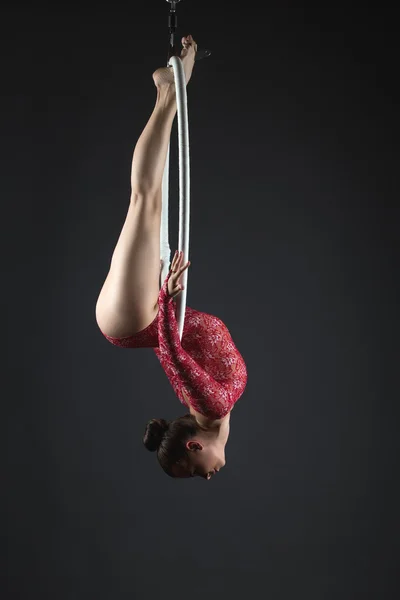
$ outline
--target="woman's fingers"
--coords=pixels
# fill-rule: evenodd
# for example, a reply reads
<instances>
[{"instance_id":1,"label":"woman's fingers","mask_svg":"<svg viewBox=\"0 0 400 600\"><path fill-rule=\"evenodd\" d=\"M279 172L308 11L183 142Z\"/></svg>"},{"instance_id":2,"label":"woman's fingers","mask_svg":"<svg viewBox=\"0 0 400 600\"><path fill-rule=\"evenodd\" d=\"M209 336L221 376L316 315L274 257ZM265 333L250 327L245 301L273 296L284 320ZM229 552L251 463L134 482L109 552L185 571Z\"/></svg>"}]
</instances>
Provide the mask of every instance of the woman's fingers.
<instances>
[{"instance_id":1,"label":"woman's fingers","mask_svg":"<svg viewBox=\"0 0 400 600\"><path fill-rule=\"evenodd\" d=\"M183 258L183 252L176 251L173 258L170 270L173 272L170 275L168 286L168 292L170 296L174 297L180 293L184 288L180 280L183 273L190 265L190 261L183 265L182 266Z\"/></svg>"},{"instance_id":2,"label":"woman's fingers","mask_svg":"<svg viewBox=\"0 0 400 600\"><path fill-rule=\"evenodd\" d=\"M183 252L180 252L176 251L174 257L172 264L172 270L177 271L183 271L186 267L190 265L190 261L187 262L186 265L182 266L183 256Z\"/></svg>"},{"instance_id":3,"label":"woman's fingers","mask_svg":"<svg viewBox=\"0 0 400 600\"><path fill-rule=\"evenodd\" d=\"M179 269L177 273L179 275L190 265L190 261L189 260L186 264L179 268Z\"/></svg>"},{"instance_id":4,"label":"woman's fingers","mask_svg":"<svg viewBox=\"0 0 400 600\"><path fill-rule=\"evenodd\" d=\"M172 266L174 271L175 269L176 271L176 266L177 268L181 259L181 254L177 251L176 250L173 261Z\"/></svg>"},{"instance_id":5,"label":"woman's fingers","mask_svg":"<svg viewBox=\"0 0 400 600\"><path fill-rule=\"evenodd\" d=\"M183 273L190 265L190 261L183 265L182 266L183 256L183 252L176 251L175 255L173 260L171 269L173 272L171 276L171 284L173 287L173 293L176 294L180 291L184 289L183 285L180 283L180 279Z\"/></svg>"},{"instance_id":6,"label":"woman's fingers","mask_svg":"<svg viewBox=\"0 0 400 600\"><path fill-rule=\"evenodd\" d=\"M174 273L172 277L175 284L178 284L184 271L190 266L190 263L188 263L182 267Z\"/></svg>"}]
</instances>

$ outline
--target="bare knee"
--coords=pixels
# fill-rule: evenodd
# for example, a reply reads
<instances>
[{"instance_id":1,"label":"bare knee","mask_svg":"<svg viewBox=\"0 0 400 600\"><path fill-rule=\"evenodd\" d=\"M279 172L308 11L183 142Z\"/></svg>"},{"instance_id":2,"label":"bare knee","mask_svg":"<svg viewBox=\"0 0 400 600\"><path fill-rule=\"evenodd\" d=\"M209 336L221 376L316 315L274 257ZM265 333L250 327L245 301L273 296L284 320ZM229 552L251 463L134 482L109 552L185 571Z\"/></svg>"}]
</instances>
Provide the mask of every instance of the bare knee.
<instances>
[{"instance_id":1,"label":"bare knee","mask_svg":"<svg viewBox=\"0 0 400 600\"><path fill-rule=\"evenodd\" d=\"M153 188L142 186L140 189L132 188L130 200L130 205L142 211L148 212L150 215L154 214L156 215L161 214L162 206L162 192L161 188Z\"/></svg>"}]
</instances>

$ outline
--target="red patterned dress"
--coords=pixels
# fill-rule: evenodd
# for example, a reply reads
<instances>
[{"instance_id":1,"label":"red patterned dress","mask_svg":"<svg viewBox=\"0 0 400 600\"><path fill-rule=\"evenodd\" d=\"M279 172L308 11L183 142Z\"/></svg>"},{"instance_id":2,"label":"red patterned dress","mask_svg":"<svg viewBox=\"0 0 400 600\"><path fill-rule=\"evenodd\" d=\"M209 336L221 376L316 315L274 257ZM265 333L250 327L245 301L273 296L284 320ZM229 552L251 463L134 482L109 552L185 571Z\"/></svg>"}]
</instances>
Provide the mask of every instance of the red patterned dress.
<instances>
[{"instance_id":1,"label":"red patterned dress","mask_svg":"<svg viewBox=\"0 0 400 600\"><path fill-rule=\"evenodd\" d=\"M220 419L227 415L244 392L247 382L247 371L245 362L235 345L225 324L215 316L186 307L182 342L180 341L176 314L176 305L167 290L170 271L159 293L159 311L155 319L147 328L132 336L121 338L114 338L103 334L112 344L125 348L152 347L158 358L180 402L187 406L182 390L186 393L194 410L211 419Z\"/></svg>"}]
</instances>

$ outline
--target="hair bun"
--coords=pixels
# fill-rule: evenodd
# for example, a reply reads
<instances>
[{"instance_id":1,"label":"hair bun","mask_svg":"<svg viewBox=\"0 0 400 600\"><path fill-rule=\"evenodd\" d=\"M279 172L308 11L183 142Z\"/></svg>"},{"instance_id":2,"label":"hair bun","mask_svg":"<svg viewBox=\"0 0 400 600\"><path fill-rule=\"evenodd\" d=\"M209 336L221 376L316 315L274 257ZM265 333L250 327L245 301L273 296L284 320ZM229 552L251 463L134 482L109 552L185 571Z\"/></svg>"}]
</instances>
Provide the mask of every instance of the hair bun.
<instances>
[{"instance_id":1,"label":"hair bun","mask_svg":"<svg viewBox=\"0 0 400 600\"><path fill-rule=\"evenodd\" d=\"M143 441L145 447L150 451L156 451L159 447L161 443L163 437L165 433L168 429L168 422L164 419L152 419L147 423Z\"/></svg>"}]
</instances>

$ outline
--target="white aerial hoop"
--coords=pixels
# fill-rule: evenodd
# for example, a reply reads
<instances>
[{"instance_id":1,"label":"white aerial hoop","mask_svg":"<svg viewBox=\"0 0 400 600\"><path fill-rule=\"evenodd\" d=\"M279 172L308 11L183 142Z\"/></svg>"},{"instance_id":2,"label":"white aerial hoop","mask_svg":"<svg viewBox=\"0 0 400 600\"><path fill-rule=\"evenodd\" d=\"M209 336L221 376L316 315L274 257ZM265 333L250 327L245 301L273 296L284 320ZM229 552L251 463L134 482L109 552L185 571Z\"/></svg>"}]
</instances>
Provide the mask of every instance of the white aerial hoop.
<instances>
[{"instance_id":1,"label":"white aerial hoop","mask_svg":"<svg viewBox=\"0 0 400 600\"><path fill-rule=\"evenodd\" d=\"M175 42L175 36L178 22L176 12L176 5L182 0L167 0L171 6L169 16L169 48L167 65L173 67L177 102L178 133L179 155L179 228L178 251L183 251L184 260L186 263L189 259L190 198L190 169L188 113L187 102L186 79L181 59L177 55L177 50ZM169 142L162 184L162 209L160 233L160 252L163 265L161 276L161 286L169 272L170 266L171 250L169 244L169 215L168 211L169 199L169 176L170 146ZM182 284L184 288L176 298L177 310L177 318L180 341L182 338L186 309L188 270L186 269L182 276ZM210 50L204 49L197 49L196 60L210 56Z\"/></svg>"},{"instance_id":2,"label":"white aerial hoop","mask_svg":"<svg viewBox=\"0 0 400 600\"><path fill-rule=\"evenodd\" d=\"M189 137L186 80L182 62L178 56L171 56L168 64L173 67L174 73L177 103L179 158L179 228L178 251L183 251L184 261L189 261L190 197L190 168ZM160 250L163 267L161 275L161 283L164 282L170 268L171 250L169 244L168 210L169 200L169 176L170 144L169 144L163 177L162 188L162 209L160 233ZM182 339L186 307L188 272L187 268L182 275L182 284L184 288L176 298L177 310L177 319L180 339Z\"/></svg>"}]
</instances>

